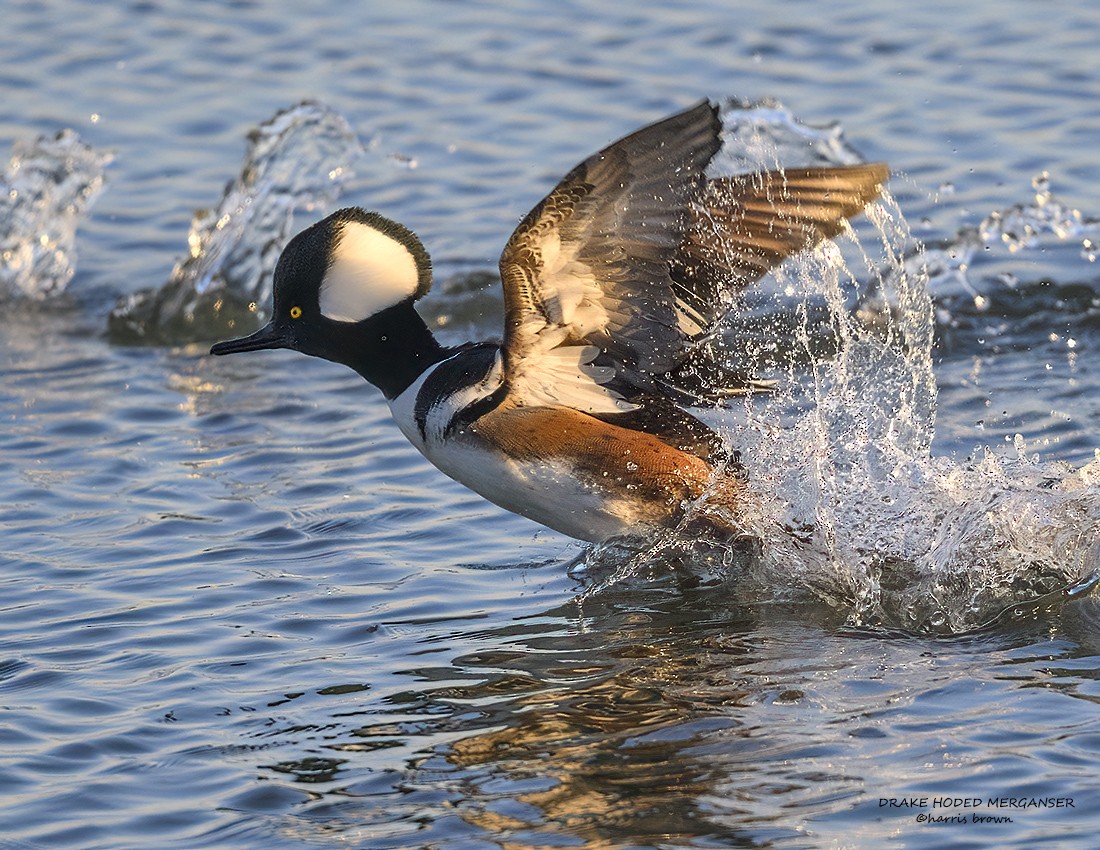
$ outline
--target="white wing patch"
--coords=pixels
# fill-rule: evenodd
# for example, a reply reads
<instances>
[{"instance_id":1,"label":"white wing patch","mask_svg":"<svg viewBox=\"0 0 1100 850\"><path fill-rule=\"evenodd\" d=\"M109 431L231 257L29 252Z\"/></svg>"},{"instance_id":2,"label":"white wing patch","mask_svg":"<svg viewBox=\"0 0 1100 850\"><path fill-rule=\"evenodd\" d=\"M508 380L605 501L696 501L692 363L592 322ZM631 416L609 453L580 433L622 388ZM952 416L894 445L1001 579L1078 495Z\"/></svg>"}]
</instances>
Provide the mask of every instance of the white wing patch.
<instances>
[{"instance_id":1,"label":"white wing patch","mask_svg":"<svg viewBox=\"0 0 1100 850\"><path fill-rule=\"evenodd\" d=\"M348 221L343 227L319 292L319 304L322 314L334 320L356 323L415 295L418 283L418 270L415 258L407 248L394 238L360 222Z\"/></svg>"},{"instance_id":2,"label":"white wing patch","mask_svg":"<svg viewBox=\"0 0 1100 850\"><path fill-rule=\"evenodd\" d=\"M528 353L521 378L514 389L516 396L528 405L564 406L591 413L617 413L635 410L638 406L627 401L618 393L602 384L615 376L614 368L592 365L599 352L599 348L591 345L567 345ZM564 328L540 333L540 341L557 333L565 334Z\"/></svg>"},{"instance_id":3,"label":"white wing patch","mask_svg":"<svg viewBox=\"0 0 1100 850\"><path fill-rule=\"evenodd\" d=\"M583 338L589 334L604 329L608 322L608 314L600 302L604 294L592 269L577 259L580 245L567 246L564 251L557 231L551 231L538 241L538 250L541 258L542 302L548 318L554 324L570 327L573 338Z\"/></svg>"},{"instance_id":4,"label":"white wing patch","mask_svg":"<svg viewBox=\"0 0 1100 850\"><path fill-rule=\"evenodd\" d=\"M575 343L580 339L605 330L609 322L608 311L601 302L605 296L593 268L577 258L582 244L562 243L557 230L550 230L537 241L537 249L541 263L539 297L542 312L531 314L518 335L534 343L523 353L522 364L516 370L513 392L526 405L565 406L592 413L618 413L637 409L638 405L632 404L604 384L615 377L615 368L592 365L601 350L597 346Z\"/></svg>"}]
</instances>

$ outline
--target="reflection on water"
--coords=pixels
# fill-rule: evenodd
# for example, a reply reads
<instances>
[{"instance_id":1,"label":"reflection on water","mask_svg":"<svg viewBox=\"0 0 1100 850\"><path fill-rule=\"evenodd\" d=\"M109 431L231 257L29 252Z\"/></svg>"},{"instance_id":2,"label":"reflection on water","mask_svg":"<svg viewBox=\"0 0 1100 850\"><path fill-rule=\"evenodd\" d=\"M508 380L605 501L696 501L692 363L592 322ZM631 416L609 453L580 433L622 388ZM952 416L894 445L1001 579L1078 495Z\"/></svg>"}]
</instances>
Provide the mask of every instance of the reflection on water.
<instances>
[{"instance_id":1,"label":"reflection on water","mask_svg":"<svg viewBox=\"0 0 1100 850\"><path fill-rule=\"evenodd\" d=\"M644 600L584 612L601 625L590 633L525 641L526 652L475 653L455 659L460 669L495 673L471 687L443 690L435 695L466 705L481 703L486 732L459 740L444 751L447 762L474 776L477 792L463 817L488 832L530 830L548 843L553 834L582 837L589 846L615 846L626 839L681 841L718 832L752 841L772 832L793 835L780 818L759 814L734 829L722 828L722 819L759 796L780 791L775 774L738 788L737 798L719 806L729 774L790 757L798 747L775 727L765 736L745 722L741 709L758 700L795 703L806 695L795 686L763 692L753 670L762 662L752 613L735 617L704 603L709 594L676 594L639 607ZM791 806L808 787L792 775L784 782ZM779 609L770 613L804 621L806 612ZM851 795L834 786L829 792L842 802Z\"/></svg>"},{"instance_id":2,"label":"reflection on water","mask_svg":"<svg viewBox=\"0 0 1100 850\"><path fill-rule=\"evenodd\" d=\"M422 647L445 651L444 663L422 664L399 674L417 684L355 709L331 708L330 723L307 730L284 727L279 735L313 741L309 756L267 764L272 777L290 777L320 794L312 813L349 841L389 835L392 847L433 846L462 838L501 847L711 846L824 846L884 836L899 825L874 814L878 797L915 795L1062 796L1091 799L1088 784L1044 783L1006 769L1032 759L1076 758L1097 748L1079 729L1072 701L1046 728L1021 728L1012 706L1028 702L1029 688L1054 688L1089 702L1100 698L1095 676L1083 683L1073 661L1094 651L1067 639L1051 646L1040 618L1013 628L941 642L873 631L838 633L834 614L824 606L771 604L741 609L717 593L658 586L562 607L494 627L429 638ZM1023 736L1027 747L979 757L981 742ZM968 751L999 771L983 777ZM1074 610L1076 620L1096 618L1094 604ZM955 720L946 724L941 707L950 703Z\"/></svg>"}]
</instances>

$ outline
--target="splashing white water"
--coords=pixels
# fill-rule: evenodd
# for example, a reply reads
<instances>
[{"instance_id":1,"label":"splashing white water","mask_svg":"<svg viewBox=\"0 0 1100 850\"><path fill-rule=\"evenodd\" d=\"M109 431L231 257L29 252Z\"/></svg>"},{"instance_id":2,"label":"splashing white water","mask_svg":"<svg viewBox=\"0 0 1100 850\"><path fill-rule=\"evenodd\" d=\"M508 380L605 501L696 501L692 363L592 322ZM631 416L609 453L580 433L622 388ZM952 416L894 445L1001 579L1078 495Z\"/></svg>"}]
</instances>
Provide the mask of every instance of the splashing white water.
<instances>
[{"instance_id":1,"label":"splashing white water","mask_svg":"<svg viewBox=\"0 0 1100 850\"><path fill-rule=\"evenodd\" d=\"M730 99L721 105L723 146L708 168L708 177L781 167L789 168L855 164L863 162L863 157L844 140L841 126L835 123L824 127L803 124L785 107L773 98L753 102Z\"/></svg>"},{"instance_id":2,"label":"splashing white water","mask_svg":"<svg viewBox=\"0 0 1100 850\"><path fill-rule=\"evenodd\" d=\"M951 324L951 311L946 305L952 301L969 300L973 310L983 313L990 305L990 292L974 279L974 269L984 252L1001 249L1010 255L1041 246L1046 241L1066 243L1079 242L1081 258L1094 263L1100 254L1100 218L1091 217L1061 200L1052 192L1050 175L1044 172L1031 179L1031 187L1034 193L1030 199L1005 209L992 211L976 226L963 227L949 239L910 251L896 273L925 275L928 279L928 287L945 306L936 313L940 324ZM996 285L1014 287L1016 280L1000 276ZM865 295L872 302L883 295L880 290L873 288Z\"/></svg>"},{"instance_id":3,"label":"splashing white water","mask_svg":"<svg viewBox=\"0 0 1100 850\"><path fill-rule=\"evenodd\" d=\"M0 183L0 297L24 297L40 300L61 294L75 274L75 242L77 229L91 204L104 186L104 171L112 158L112 154L96 151L86 144L72 130L65 130L52 137L41 136L31 142L17 144L7 169Z\"/></svg>"},{"instance_id":4,"label":"splashing white water","mask_svg":"<svg viewBox=\"0 0 1100 850\"><path fill-rule=\"evenodd\" d=\"M248 134L249 145L239 177L228 185L216 210L197 211L188 236L188 254L178 262L166 284L161 289L138 292L121 300L110 317L110 328L116 338L132 341L188 340L229 330L242 318L255 324L269 307L272 273L280 252L292 234L294 212L323 210L338 197L363 146L342 115L318 102L304 102L281 112Z\"/></svg>"},{"instance_id":5,"label":"splashing white water","mask_svg":"<svg viewBox=\"0 0 1100 850\"><path fill-rule=\"evenodd\" d=\"M765 540L763 572L772 581L789 576L849 611L852 623L882 624L932 632L958 632L982 626L1012 607L1088 583L1100 564L1100 494L1094 467L1079 471L1027 456L1020 440L1013 456L999 456L987 450L967 461L931 457L936 392L931 357L933 318L925 277L899 271L906 234L900 214L887 197L868 211L882 239L882 257L866 257L866 274L890 267L894 273L880 277L893 310L869 324L846 304L856 284L847 265L829 249L796 263L785 274L804 317L807 303L822 297L828 306L825 323L802 325L794 344L805 349L805 358L792 359L777 397L755 403L750 420L773 423L771 429L732 427L729 439L743 450L751 478L769 490L775 511L753 530ZM824 361L809 351L815 329L831 333L836 353ZM778 528L812 529L792 543Z\"/></svg>"},{"instance_id":6,"label":"splashing white water","mask_svg":"<svg viewBox=\"0 0 1100 850\"><path fill-rule=\"evenodd\" d=\"M738 450L757 501L735 519L760 544L750 558L742 541L722 548L710 540L700 543L696 518L714 510L703 498L676 532L625 558L594 591L703 553L694 567L715 578L737 578L739 594L770 597L809 592L845 611L851 624L891 626L937 634L972 630L1044 597L1070 594L1091 584L1100 565L1100 458L1080 470L1028 455L1021 437L1008 455L985 450L966 460L931 456L937 394L932 355L935 320L928 284L929 257L913 244L902 213L888 195L867 209L872 236L846 235L784 265L740 309L723 343L735 369L770 364L780 387L771 397L751 396L721 419L730 447ZM848 162L849 150L832 128L818 138L782 110L765 115L752 106L752 114L734 125L753 129L732 139L734 146L748 141L748 154L728 154L731 163L804 165L807 150L816 161ZM991 218L1000 234L1073 233L1092 225L1039 194L1036 205ZM586 562L597 565L607 552L597 548ZM990 222L979 238L993 238L995 227ZM774 122L765 133L757 132L761 120ZM776 142L773 153L759 139Z\"/></svg>"}]
</instances>

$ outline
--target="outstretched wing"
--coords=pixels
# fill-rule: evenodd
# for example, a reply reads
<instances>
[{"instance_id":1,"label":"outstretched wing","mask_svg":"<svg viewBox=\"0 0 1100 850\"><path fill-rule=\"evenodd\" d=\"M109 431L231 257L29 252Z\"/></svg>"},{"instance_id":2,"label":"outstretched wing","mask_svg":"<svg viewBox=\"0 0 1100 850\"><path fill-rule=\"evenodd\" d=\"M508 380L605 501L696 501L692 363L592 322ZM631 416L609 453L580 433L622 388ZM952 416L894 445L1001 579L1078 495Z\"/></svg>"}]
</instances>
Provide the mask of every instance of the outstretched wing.
<instances>
[{"instance_id":1,"label":"outstretched wing","mask_svg":"<svg viewBox=\"0 0 1100 850\"><path fill-rule=\"evenodd\" d=\"M692 222L672 270L675 291L697 324L704 332L719 317L714 310L728 307L727 293L745 288L790 256L842 231L847 219L857 214L878 195L889 174L883 162L849 166L794 168L738 175L712 180L692 206Z\"/></svg>"},{"instance_id":2,"label":"outstretched wing","mask_svg":"<svg viewBox=\"0 0 1100 850\"><path fill-rule=\"evenodd\" d=\"M887 171L880 165L827 169L798 169L707 180L706 168L721 146L721 121L716 107L706 102L631 134L581 163L524 219L507 244L500 263L505 299L505 380L515 401L526 404L562 404L599 414L633 410L632 391L653 385L648 378L680 367L696 343L728 309L730 294L756 279L787 256L841 230L844 221L876 196Z\"/></svg>"}]
</instances>

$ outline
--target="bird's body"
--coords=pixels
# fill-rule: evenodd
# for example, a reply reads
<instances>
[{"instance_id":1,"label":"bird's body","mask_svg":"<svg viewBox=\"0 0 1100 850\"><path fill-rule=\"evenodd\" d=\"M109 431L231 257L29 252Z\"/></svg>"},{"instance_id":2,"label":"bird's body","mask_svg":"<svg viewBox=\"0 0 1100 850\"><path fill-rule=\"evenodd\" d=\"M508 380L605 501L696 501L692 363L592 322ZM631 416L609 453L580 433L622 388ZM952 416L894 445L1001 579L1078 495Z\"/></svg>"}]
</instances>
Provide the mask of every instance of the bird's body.
<instances>
[{"instance_id":1,"label":"bird's body","mask_svg":"<svg viewBox=\"0 0 1100 850\"><path fill-rule=\"evenodd\" d=\"M339 211L290 240L275 271L273 320L254 335L213 347L216 354L284 346L348 365L384 392L401 432L439 469L492 502L571 536L592 542L668 525L708 488L728 457L718 435L682 406L754 390L760 386L716 371L705 388L689 379L710 367L704 343L729 306L732 295L794 252L840 231L845 220L875 198L887 172L881 165L796 169L712 179L706 169L722 144L719 109L703 103L624 138L579 165L524 219L507 244L500 263L506 312L503 344L478 343L447 350L437 343L413 305L430 287L430 262L417 237L400 225L354 207ZM735 512L747 485L731 474L717 490Z\"/></svg>"},{"instance_id":2,"label":"bird's body","mask_svg":"<svg viewBox=\"0 0 1100 850\"><path fill-rule=\"evenodd\" d=\"M493 502L571 536L586 540L600 540L635 529L663 524L686 501L700 496L711 472L710 464L646 431L624 427L567 406L519 405L505 398L497 405L491 397L504 386L500 350L463 350L426 371L413 385L391 402L392 415L407 438L440 470ZM463 387L455 394L446 393L448 386ZM461 384L470 377L478 378L476 384Z\"/></svg>"}]
</instances>

